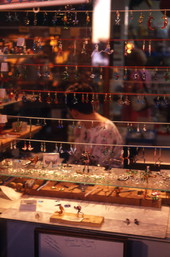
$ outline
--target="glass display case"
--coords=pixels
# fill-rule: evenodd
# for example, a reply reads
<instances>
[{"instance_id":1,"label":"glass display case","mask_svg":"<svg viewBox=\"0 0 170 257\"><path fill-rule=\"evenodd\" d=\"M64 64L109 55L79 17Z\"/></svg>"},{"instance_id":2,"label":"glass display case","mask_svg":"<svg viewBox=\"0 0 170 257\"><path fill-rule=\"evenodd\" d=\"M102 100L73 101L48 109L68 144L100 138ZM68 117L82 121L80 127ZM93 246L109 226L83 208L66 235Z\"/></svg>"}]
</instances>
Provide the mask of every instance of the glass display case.
<instances>
[{"instance_id":1,"label":"glass display case","mask_svg":"<svg viewBox=\"0 0 170 257\"><path fill-rule=\"evenodd\" d=\"M169 78L168 54L169 48L168 29L169 29L167 9L159 10L157 2L152 10L145 9L119 9L111 8L111 37L108 42L92 43L92 28L93 8L91 3L83 5L67 5L50 10L46 8L39 10L11 10L7 12L3 11L1 14L7 22L5 25L1 19L1 87L6 90L6 95L2 100L4 107L1 112L8 117L8 122L0 136L1 160L0 165L1 185L10 186L18 191L32 195L47 196L104 202L128 204L142 206L150 206L160 208L162 204L169 205L170 178L169 167L169 94L168 88ZM112 121L118 127L123 139L122 144L111 144L75 142L72 134L75 129L81 130L80 120L70 118L66 105L68 95L67 88L70 84L78 83L80 81L88 82L94 88L92 93L81 93L83 101L91 102L94 108ZM77 145L82 145L86 148L99 147L122 147L119 167L114 167L107 165L94 165L83 162L79 164L69 162L70 156L76 155ZM75 102L79 93L72 92ZM95 124L96 120L89 120L91 127ZM14 103L14 104L6 107L6 103Z\"/></svg>"},{"instance_id":2,"label":"glass display case","mask_svg":"<svg viewBox=\"0 0 170 257\"><path fill-rule=\"evenodd\" d=\"M0 44L0 188L1 192L0 207L0 240L2 244L0 251L1 257L32 257L45 252L43 246L49 251L53 251L61 256L63 249L57 252L54 245L58 247L58 235L61 244L65 239L76 241L75 248L92 242L97 245L96 237L107 239L119 238L127 243L122 252L122 256L139 257L152 257L169 256L170 220L170 167L169 154L170 148L169 129L169 18L170 8L161 6L163 1L128 1L124 0L118 1L101 0L95 1L75 0L73 4L66 4L67 1L54 0L64 5L50 6L51 1L40 1L41 5L49 3L49 7L37 7L38 2L29 1L28 6L24 8L26 1L13 2L5 1L0 6L0 29L1 33ZM108 15L110 19L110 35L108 40L94 41L95 4L112 2ZM91 106L93 112L103 116L101 124L97 119L74 116L69 107L70 96L72 97L71 104L84 103ZM67 87L86 83L91 86L92 91L69 91ZM103 8L96 25L101 33L106 20L104 14ZM108 121L116 133L106 133ZM5 4L15 4L18 8L4 9ZM95 131L92 139L88 134L88 130ZM87 129L83 137L79 137L86 125ZM66 244L66 253L69 254L70 244ZM96 129L97 125L102 125L102 131ZM99 154L97 160L94 154L94 150Z\"/></svg>"}]
</instances>

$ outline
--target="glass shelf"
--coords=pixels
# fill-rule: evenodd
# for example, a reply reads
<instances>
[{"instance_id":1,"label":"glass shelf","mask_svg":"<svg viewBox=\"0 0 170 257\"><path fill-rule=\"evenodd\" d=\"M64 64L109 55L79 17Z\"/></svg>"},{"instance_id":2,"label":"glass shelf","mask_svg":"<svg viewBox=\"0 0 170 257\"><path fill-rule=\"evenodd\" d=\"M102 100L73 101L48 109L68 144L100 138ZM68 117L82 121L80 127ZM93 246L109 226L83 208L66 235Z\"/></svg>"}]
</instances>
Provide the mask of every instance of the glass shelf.
<instances>
[{"instance_id":1,"label":"glass shelf","mask_svg":"<svg viewBox=\"0 0 170 257\"><path fill-rule=\"evenodd\" d=\"M84 165L59 165L54 168L43 168L43 164L39 165L40 167L35 168L35 165L22 165L22 162L18 162L18 166L16 168L16 162L11 165L7 167L8 166L0 165L0 176L9 176L27 178L48 180L55 181L63 182L80 183L92 185L98 185L120 187L135 188L142 189L146 189L164 191L170 191L170 175L167 170L163 170L158 172L151 172L147 177L145 171L141 170L133 170L116 168L106 171L104 167L90 166L90 172L84 171Z\"/></svg>"}]
</instances>

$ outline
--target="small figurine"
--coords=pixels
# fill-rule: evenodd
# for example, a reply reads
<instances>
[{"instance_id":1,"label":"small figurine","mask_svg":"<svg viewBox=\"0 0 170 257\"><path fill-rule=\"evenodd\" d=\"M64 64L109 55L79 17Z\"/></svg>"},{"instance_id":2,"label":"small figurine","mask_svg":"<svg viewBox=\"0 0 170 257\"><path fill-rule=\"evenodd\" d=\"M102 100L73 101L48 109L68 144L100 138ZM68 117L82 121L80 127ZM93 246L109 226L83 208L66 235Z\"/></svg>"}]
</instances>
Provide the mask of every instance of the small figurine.
<instances>
[{"instance_id":1,"label":"small figurine","mask_svg":"<svg viewBox=\"0 0 170 257\"><path fill-rule=\"evenodd\" d=\"M134 219L134 223L137 225L139 225L139 221L136 219Z\"/></svg>"},{"instance_id":2,"label":"small figurine","mask_svg":"<svg viewBox=\"0 0 170 257\"><path fill-rule=\"evenodd\" d=\"M124 221L128 226L130 223L130 221L127 217L126 220Z\"/></svg>"},{"instance_id":3,"label":"small figurine","mask_svg":"<svg viewBox=\"0 0 170 257\"><path fill-rule=\"evenodd\" d=\"M83 165L84 165L83 170L83 174L86 170L88 174L90 171L90 170L89 166L92 165L93 165L95 158L91 153L92 152L90 148L88 151L86 150L82 153L80 159Z\"/></svg>"},{"instance_id":4,"label":"small figurine","mask_svg":"<svg viewBox=\"0 0 170 257\"><path fill-rule=\"evenodd\" d=\"M89 173L90 169L89 170L90 157L90 153L86 151L82 154L82 156L84 165L83 172L85 172L86 168L88 173Z\"/></svg>"},{"instance_id":5,"label":"small figurine","mask_svg":"<svg viewBox=\"0 0 170 257\"><path fill-rule=\"evenodd\" d=\"M74 206L74 209L78 210L77 211L77 217L78 215L78 218L81 213L83 217L83 214L84 216L83 212L81 212L82 207L79 205L78 206Z\"/></svg>"},{"instance_id":6,"label":"small figurine","mask_svg":"<svg viewBox=\"0 0 170 257\"><path fill-rule=\"evenodd\" d=\"M40 219L40 215L41 214L37 213L36 212L35 217L38 221Z\"/></svg>"},{"instance_id":7,"label":"small figurine","mask_svg":"<svg viewBox=\"0 0 170 257\"><path fill-rule=\"evenodd\" d=\"M29 158L29 159L31 162L31 164L35 164L39 161L39 157L37 156L32 157L34 158ZM25 147L25 144L24 145Z\"/></svg>"},{"instance_id":8,"label":"small figurine","mask_svg":"<svg viewBox=\"0 0 170 257\"><path fill-rule=\"evenodd\" d=\"M60 207L59 208L60 210L55 213L62 214L64 213L64 207L60 204L55 205Z\"/></svg>"}]
</instances>

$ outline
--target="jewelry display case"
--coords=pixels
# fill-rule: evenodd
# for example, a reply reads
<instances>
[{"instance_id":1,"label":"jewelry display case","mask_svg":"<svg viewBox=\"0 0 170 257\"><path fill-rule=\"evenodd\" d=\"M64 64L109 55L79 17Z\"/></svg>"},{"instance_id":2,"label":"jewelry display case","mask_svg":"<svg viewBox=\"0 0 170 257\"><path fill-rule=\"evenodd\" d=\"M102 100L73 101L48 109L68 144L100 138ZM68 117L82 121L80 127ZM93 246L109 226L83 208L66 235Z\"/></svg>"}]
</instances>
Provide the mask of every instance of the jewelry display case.
<instances>
[{"instance_id":1,"label":"jewelry display case","mask_svg":"<svg viewBox=\"0 0 170 257\"><path fill-rule=\"evenodd\" d=\"M106 42L92 43L92 24L93 12L92 3L86 5L76 6L69 5L53 10L46 9L16 10L3 11L2 15L8 22L7 26L0 25L2 30L1 49L1 84L7 93L6 103L17 101L14 108L4 106L2 114L7 115L8 123L0 136L0 147L1 151L0 172L1 186L7 186L30 197L46 197L75 200L84 202L89 201L99 204L118 204L145 207L153 207L161 211L162 206L170 206L170 192L169 151L169 120L168 116L169 100L168 82L170 78L166 56L158 62L159 53L157 49L160 42L168 47L169 39L157 37L161 30L162 34L168 27L167 9L137 10L115 9L111 10L112 29L111 38ZM117 145L113 144L77 143L73 140L73 131L76 127L81 130L80 120L70 118L65 107L68 95L67 86L79 81L80 79L92 85L94 92L82 94L82 101L91 101L94 108L112 120L119 130L123 138L122 144ZM120 167L112 167L99 165L73 164L68 163L69 156L75 155L79 144L84 145L87 149L94 146L101 147L122 147ZM130 63L128 58L136 45L147 57L147 63L143 65L134 62ZM145 109L147 104L152 112L149 117ZM143 115L138 118L135 114L144 110ZM160 139L160 135L166 137L164 145ZM77 93L73 91L74 101L77 101ZM89 123L93 127L96 121L90 119ZM22 126L25 121L28 128L22 130ZM131 112L133 106L135 112L130 116ZM128 218L123 220L128 226ZM100 61L95 56L102 57ZM160 19L156 24L155 19Z\"/></svg>"}]
</instances>

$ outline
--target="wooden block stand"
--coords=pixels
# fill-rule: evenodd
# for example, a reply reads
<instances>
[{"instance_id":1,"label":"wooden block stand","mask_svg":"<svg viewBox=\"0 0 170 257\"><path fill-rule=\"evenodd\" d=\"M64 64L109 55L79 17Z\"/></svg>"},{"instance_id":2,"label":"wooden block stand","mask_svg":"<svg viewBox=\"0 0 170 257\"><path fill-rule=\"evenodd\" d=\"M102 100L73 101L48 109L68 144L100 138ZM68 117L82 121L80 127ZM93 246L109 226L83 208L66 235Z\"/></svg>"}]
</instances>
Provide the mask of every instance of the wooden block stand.
<instances>
[{"instance_id":1,"label":"wooden block stand","mask_svg":"<svg viewBox=\"0 0 170 257\"><path fill-rule=\"evenodd\" d=\"M83 214L82 216L81 212L78 216L76 213L67 213L65 212L61 214L57 212L55 212L50 218L50 222L55 223L61 223L83 225L87 226L91 226L100 227L104 221L104 217L102 216L98 216Z\"/></svg>"}]
</instances>

